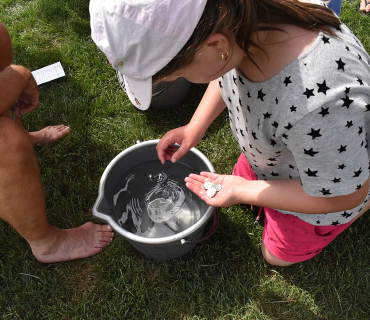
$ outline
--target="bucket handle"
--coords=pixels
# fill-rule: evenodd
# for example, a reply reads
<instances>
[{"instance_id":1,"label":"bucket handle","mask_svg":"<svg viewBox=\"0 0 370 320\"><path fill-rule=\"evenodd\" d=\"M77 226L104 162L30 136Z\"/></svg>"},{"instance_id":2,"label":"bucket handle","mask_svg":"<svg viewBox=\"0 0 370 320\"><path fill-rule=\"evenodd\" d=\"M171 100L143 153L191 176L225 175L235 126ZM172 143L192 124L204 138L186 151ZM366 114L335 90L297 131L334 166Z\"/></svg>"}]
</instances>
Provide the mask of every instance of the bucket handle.
<instances>
[{"instance_id":1,"label":"bucket handle","mask_svg":"<svg viewBox=\"0 0 370 320\"><path fill-rule=\"evenodd\" d=\"M208 233L201 238L197 240L190 241L184 240L186 239L181 239L181 244L189 244L200 243L206 240L215 233L216 230L219 224L219 215L217 207L214 211L213 218L213 223Z\"/></svg>"}]
</instances>

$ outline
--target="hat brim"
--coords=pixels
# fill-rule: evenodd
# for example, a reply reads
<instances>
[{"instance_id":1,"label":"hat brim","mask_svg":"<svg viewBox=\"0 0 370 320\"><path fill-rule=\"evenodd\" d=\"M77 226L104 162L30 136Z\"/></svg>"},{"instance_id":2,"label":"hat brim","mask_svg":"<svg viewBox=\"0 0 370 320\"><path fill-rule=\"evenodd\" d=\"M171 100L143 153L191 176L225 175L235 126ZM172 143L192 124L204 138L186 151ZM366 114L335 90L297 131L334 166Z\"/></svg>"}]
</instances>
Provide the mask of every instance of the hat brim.
<instances>
[{"instance_id":1,"label":"hat brim","mask_svg":"<svg viewBox=\"0 0 370 320\"><path fill-rule=\"evenodd\" d=\"M150 76L148 79L139 81L128 77L122 74L121 74L124 81L125 85L126 92L130 100L134 106L141 110L147 110L151 104L152 90L152 79Z\"/></svg>"}]
</instances>

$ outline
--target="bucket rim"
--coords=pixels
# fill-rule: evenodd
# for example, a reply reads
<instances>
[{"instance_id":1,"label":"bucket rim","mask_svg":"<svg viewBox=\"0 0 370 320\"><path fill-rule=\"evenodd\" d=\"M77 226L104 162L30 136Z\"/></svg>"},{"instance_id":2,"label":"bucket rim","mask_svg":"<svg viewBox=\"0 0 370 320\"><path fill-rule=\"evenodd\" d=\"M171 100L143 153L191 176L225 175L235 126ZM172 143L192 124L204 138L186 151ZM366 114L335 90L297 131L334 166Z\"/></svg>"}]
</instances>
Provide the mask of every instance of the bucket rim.
<instances>
[{"instance_id":1,"label":"bucket rim","mask_svg":"<svg viewBox=\"0 0 370 320\"><path fill-rule=\"evenodd\" d=\"M181 232L171 236L156 238L149 238L136 235L124 229L109 215L99 212L98 208L103 199L104 193L104 189L106 178L111 169L116 163L121 158L127 154L140 147L151 145L156 145L161 140L156 139L154 140L149 140L141 142L129 147L121 152L113 158L104 171L100 180L99 186L98 197L96 200L92 210L93 216L109 224L115 232L119 233L122 236L129 240L144 244L167 244L182 240L195 232L205 225L213 214L215 207L209 206L203 215L195 224ZM215 172L214 167L205 155L194 147L187 152L192 152L202 160L207 166L210 172Z\"/></svg>"}]
</instances>

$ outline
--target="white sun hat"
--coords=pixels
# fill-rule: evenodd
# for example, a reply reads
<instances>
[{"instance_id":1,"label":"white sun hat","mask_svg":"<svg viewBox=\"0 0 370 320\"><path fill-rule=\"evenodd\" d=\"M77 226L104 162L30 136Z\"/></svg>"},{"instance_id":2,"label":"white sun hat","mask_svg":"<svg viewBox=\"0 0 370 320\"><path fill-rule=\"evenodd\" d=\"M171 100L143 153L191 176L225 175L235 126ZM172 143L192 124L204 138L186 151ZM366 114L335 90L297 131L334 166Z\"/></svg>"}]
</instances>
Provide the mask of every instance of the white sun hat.
<instances>
[{"instance_id":1,"label":"white sun hat","mask_svg":"<svg viewBox=\"0 0 370 320\"><path fill-rule=\"evenodd\" d=\"M128 96L133 104L142 111L148 109L151 101L152 91L152 77L172 60L187 42L198 23L204 10L207 0L91 0L89 8L90 12L91 35L94 42L107 57L114 69L118 71L123 75Z\"/></svg>"}]
</instances>

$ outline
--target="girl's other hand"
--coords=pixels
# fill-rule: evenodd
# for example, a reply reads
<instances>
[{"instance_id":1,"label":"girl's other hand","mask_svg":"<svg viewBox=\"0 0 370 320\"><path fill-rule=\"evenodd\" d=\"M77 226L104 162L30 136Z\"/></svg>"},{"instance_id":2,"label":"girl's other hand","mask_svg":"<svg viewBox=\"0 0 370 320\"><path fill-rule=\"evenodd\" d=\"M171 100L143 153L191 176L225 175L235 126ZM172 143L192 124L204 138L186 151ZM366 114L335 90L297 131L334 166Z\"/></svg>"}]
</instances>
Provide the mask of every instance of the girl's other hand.
<instances>
[{"instance_id":1,"label":"girl's other hand","mask_svg":"<svg viewBox=\"0 0 370 320\"><path fill-rule=\"evenodd\" d=\"M241 198L238 196L239 186L246 181L244 178L238 176L228 175L220 175L215 173L205 172L201 172L200 175L190 174L189 177L185 178L186 186L195 194L209 205L215 207L228 207L237 204L241 203ZM216 183L221 185L221 190L216 193L214 197L210 197L206 195L207 190L202 186L206 182L210 182L216 184Z\"/></svg>"},{"instance_id":2,"label":"girl's other hand","mask_svg":"<svg viewBox=\"0 0 370 320\"><path fill-rule=\"evenodd\" d=\"M156 146L158 157L162 164L164 164L166 159L174 163L187 153L188 151L198 143L201 137L198 137L195 130L191 129L189 125L187 125L182 127L174 129L166 133ZM179 148L173 145L177 143L179 146Z\"/></svg>"}]
</instances>

